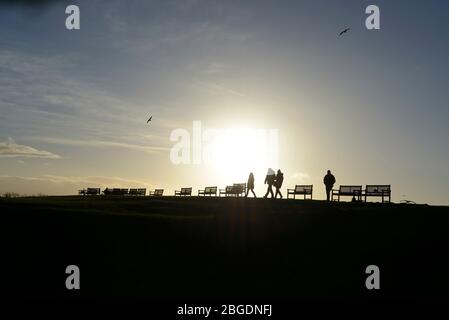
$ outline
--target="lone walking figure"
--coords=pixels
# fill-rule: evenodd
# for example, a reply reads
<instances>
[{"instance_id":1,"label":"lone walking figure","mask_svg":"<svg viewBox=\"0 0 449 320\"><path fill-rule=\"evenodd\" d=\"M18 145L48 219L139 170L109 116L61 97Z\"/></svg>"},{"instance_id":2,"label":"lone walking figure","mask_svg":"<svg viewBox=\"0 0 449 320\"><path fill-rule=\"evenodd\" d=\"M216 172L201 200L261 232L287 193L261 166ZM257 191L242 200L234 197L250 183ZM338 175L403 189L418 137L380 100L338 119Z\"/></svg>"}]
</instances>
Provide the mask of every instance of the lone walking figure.
<instances>
[{"instance_id":1,"label":"lone walking figure","mask_svg":"<svg viewBox=\"0 0 449 320\"><path fill-rule=\"evenodd\" d=\"M256 199L256 195L254 191L254 176L252 172L251 172L248 179L247 184L247 188L246 192L245 197L249 197L248 196L250 190Z\"/></svg>"},{"instance_id":2,"label":"lone walking figure","mask_svg":"<svg viewBox=\"0 0 449 320\"><path fill-rule=\"evenodd\" d=\"M330 194L334 185L336 181L335 177L332 174L330 170L328 170L327 173L324 178L323 181L326 187L327 202L328 201L330 201Z\"/></svg>"}]
</instances>

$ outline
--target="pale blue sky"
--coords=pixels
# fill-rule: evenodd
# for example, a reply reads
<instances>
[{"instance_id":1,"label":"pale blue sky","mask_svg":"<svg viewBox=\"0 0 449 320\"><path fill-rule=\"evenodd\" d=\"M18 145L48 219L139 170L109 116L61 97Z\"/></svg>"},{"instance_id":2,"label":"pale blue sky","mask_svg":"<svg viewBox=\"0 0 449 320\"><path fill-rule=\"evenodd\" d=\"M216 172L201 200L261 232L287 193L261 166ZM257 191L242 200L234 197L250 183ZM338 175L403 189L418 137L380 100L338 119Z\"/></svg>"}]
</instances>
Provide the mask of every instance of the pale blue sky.
<instances>
[{"instance_id":1,"label":"pale blue sky","mask_svg":"<svg viewBox=\"0 0 449 320\"><path fill-rule=\"evenodd\" d=\"M406 199L435 204L449 204L449 101L449 3L440 1L155 1L52 1L39 6L0 4L0 192L68 194L83 186L94 185L163 187L168 191L183 186L203 187L207 185L224 185L247 180L246 175L225 177L205 166L175 166L169 161L170 133L175 128L191 129L192 121L201 120L204 126L224 128L237 124L254 128L278 128L280 140L280 166L286 174L285 188L298 183L314 183L318 198L322 197L322 177L327 169L332 169L339 184L392 183L394 201ZM381 9L381 30L369 31L364 27L365 6L376 3ZM65 30L65 7L69 4L78 4L81 11L81 31ZM265 169L255 168L257 193L262 196ZM348 25L352 30L339 39L336 34ZM151 126L144 124L149 113L155 117Z\"/></svg>"}]
</instances>

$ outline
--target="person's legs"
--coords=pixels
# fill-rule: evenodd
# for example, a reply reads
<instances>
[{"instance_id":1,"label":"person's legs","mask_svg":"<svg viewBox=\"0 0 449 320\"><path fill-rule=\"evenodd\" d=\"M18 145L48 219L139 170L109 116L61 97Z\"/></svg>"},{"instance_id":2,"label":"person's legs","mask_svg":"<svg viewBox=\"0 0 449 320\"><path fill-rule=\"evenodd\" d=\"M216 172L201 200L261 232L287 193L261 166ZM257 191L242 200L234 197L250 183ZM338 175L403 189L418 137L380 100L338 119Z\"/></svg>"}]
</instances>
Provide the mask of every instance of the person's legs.
<instances>
[{"instance_id":1,"label":"person's legs","mask_svg":"<svg viewBox=\"0 0 449 320\"><path fill-rule=\"evenodd\" d=\"M251 189L252 192L254 196L254 198L258 198L257 197L253 189Z\"/></svg>"},{"instance_id":2,"label":"person's legs","mask_svg":"<svg viewBox=\"0 0 449 320\"><path fill-rule=\"evenodd\" d=\"M274 198L274 194L271 183L269 186L269 191L271 195L271 198Z\"/></svg>"},{"instance_id":3,"label":"person's legs","mask_svg":"<svg viewBox=\"0 0 449 320\"><path fill-rule=\"evenodd\" d=\"M331 188L326 187L327 202L328 201L330 201L330 196Z\"/></svg>"}]
</instances>

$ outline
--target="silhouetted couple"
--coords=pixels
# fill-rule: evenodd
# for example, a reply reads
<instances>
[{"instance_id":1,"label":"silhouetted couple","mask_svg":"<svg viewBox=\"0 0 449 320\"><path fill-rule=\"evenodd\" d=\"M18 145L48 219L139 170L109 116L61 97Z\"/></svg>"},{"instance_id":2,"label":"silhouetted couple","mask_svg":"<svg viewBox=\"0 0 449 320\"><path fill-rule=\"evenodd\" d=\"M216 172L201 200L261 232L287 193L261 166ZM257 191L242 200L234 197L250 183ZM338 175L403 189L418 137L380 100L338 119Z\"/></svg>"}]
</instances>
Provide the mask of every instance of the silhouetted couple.
<instances>
[{"instance_id":1,"label":"silhouetted couple","mask_svg":"<svg viewBox=\"0 0 449 320\"><path fill-rule=\"evenodd\" d=\"M265 184L268 184L267 191L264 197L265 198L267 198L270 193L272 198L277 198L278 194L282 199L284 197L283 196L280 190L282 186L284 177L283 178L283 173L279 170L278 170L276 175L273 169L269 168L265 179ZM274 195L272 187L275 186L276 190L276 192Z\"/></svg>"}]
</instances>

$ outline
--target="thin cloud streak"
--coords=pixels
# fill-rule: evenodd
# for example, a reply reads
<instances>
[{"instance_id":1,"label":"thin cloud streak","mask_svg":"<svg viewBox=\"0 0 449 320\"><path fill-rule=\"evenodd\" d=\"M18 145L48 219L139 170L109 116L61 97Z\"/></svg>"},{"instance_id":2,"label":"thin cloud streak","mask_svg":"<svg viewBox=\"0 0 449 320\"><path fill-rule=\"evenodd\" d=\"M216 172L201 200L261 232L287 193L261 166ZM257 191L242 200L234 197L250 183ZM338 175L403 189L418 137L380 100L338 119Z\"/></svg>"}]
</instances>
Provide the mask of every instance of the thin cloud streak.
<instances>
[{"instance_id":1,"label":"thin cloud streak","mask_svg":"<svg viewBox=\"0 0 449 320\"><path fill-rule=\"evenodd\" d=\"M16 144L11 138L6 142L0 142L0 158L15 158L19 157L32 158L60 159L62 157L49 151L39 150L33 147L24 145Z\"/></svg>"},{"instance_id":2,"label":"thin cloud streak","mask_svg":"<svg viewBox=\"0 0 449 320\"><path fill-rule=\"evenodd\" d=\"M167 147L151 146L138 145L114 141L92 140L86 140L66 139L60 138L42 137L37 138L29 138L31 139L40 141L46 143L53 144L57 144L70 146L91 147L98 147L109 148L107 147L116 148L122 148L134 150L143 152L148 153L158 153L168 151L171 149Z\"/></svg>"},{"instance_id":3,"label":"thin cloud streak","mask_svg":"<svg viewBox=\"0 0 449 320\"><path fill-rule=\"evenodd\" d=\"M310 177L309 174L301 172L294 172L294 173L291 177L291 179L301 182L307 181Z\"/></svg>"}]
</instances>

